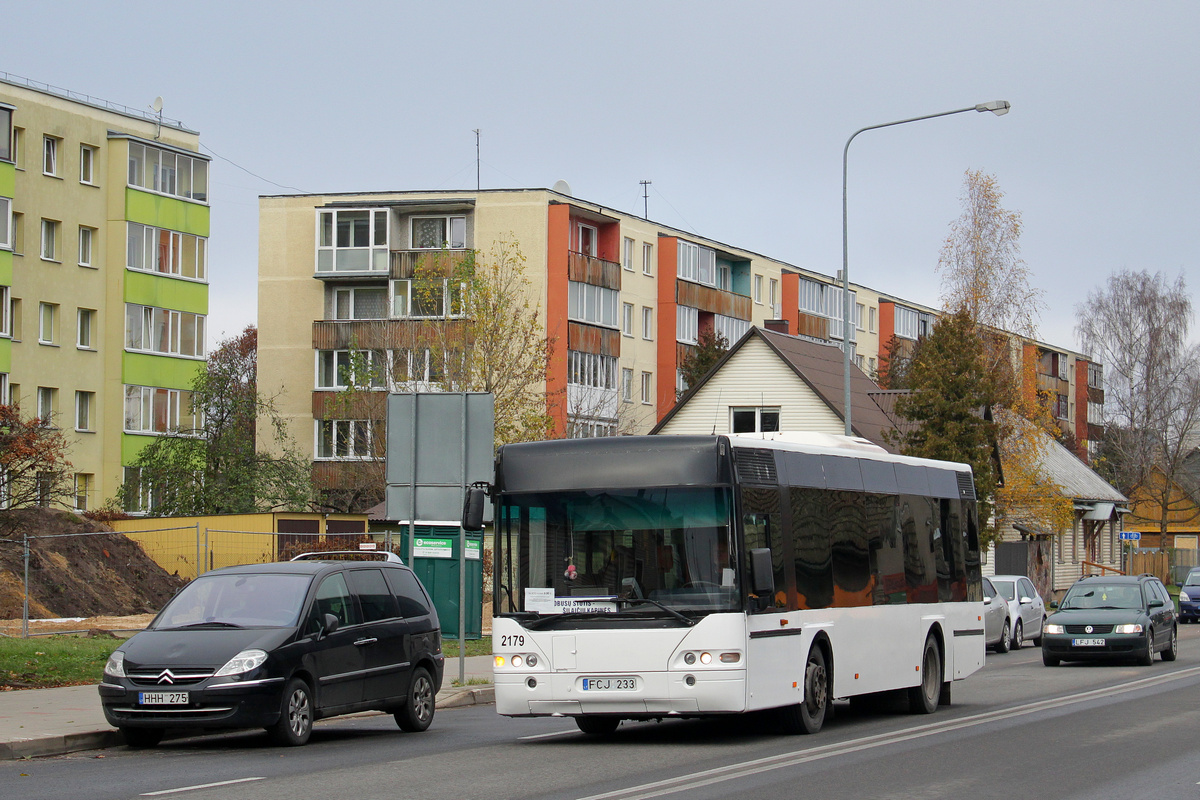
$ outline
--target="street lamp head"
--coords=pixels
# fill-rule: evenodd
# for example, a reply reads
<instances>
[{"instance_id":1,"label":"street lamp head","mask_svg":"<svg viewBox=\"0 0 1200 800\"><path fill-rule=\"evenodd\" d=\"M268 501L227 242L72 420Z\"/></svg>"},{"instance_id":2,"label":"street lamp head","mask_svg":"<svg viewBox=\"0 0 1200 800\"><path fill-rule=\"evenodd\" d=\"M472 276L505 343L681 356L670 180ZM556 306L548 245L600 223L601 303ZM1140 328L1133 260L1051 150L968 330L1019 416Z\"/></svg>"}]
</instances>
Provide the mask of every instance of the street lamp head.
<instances>
[{"instance_id":1,"label":"street lamp head","mask_svg":"<svg viewBox=\"0 0 1200 800\"><path fill-rule=\"evenodd\" d=\"M999 100L975 105L975 110L978 112L990 111L998 116L1004 115L1010 110L1011 104L1005 100Z\"/></svg>"}]
</instances>

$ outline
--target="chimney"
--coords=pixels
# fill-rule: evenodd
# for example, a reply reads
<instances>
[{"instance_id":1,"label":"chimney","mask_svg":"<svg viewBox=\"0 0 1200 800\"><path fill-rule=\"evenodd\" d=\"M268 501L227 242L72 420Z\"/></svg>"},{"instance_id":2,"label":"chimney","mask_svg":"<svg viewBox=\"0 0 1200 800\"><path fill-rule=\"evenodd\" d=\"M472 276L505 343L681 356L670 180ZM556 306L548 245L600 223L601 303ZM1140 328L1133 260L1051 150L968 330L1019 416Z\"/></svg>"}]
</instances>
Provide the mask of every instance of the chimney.
<instances>
[{"instance_id":1,"label":"chimney","mask_svg":"<svg viewBox=\"0 0 1200 800\"><path fill-rule=\"evenodd\" d=\"M785 319L773 319L764 321L764 327L768 330L779 333L785 334L789 334L789 322Z\"/></svg>"}]
</instances>

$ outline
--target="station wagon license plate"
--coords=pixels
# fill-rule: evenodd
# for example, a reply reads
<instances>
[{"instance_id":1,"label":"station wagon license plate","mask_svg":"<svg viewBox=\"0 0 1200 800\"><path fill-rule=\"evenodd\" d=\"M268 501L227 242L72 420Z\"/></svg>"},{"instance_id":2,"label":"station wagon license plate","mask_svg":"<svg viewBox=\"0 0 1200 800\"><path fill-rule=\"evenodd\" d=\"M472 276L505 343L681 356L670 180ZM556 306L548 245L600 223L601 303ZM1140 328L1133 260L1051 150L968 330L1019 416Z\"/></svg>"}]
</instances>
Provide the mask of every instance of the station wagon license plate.
<instances>
[{"instance_id":1,"label":"station wagon license plate","mask_svg":"<svg viewBox=\"0 0 1200 800\"><path fill-rule=\"evenodd\" d=\"M189 692L138 692L138 703L141 705L188 705L190 701Z\"/></svg>"},{"instance_id":2,"label":"station wagon license plate","mask_svg":"<svg viewBox=\"0 0 1200 800\"><path fill-rule=\"evenodd\" d=\"M1072 640L1072 645L1076 647L1103 647L1106 641L1102 638L1077 638Z\"/></svg>"},{"instance_id":3,"label":"station wagon license plate","mask_svg":"<svg viewBox=\"0 0 1200 800\"><path fill-rule=\"evenodd\" d=\"M581 690L586 691L636 691L638 687L637 677L632 676L619 676L615 677L590 678L586 677L581 679Z\"/></svg>"}]
</instances>

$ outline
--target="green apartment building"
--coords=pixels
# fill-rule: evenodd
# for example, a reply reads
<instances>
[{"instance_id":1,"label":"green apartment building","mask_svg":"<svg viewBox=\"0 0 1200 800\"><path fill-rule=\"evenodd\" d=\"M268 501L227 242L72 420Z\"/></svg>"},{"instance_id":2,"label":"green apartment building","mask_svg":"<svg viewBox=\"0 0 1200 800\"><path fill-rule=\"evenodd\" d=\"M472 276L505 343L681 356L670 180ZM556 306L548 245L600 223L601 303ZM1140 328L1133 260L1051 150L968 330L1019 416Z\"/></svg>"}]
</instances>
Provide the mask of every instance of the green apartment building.
<instances>
[{"instance_id":1,"label":"green apartment building","mask_svg":"<svg viewBox=\"0 0 1200 800\"><path fill-rule=\"evenodd\" d=\"M199 134L174 121L0 72L0 402L20 405L24 416L36 416L67 434L73 467L74 505L79 511L97 507L114 496L140 450L157 434L194 427L189 389L206 356L206 321L208 308L209 158L199 153Z\"/></svg>"}]
</instances>

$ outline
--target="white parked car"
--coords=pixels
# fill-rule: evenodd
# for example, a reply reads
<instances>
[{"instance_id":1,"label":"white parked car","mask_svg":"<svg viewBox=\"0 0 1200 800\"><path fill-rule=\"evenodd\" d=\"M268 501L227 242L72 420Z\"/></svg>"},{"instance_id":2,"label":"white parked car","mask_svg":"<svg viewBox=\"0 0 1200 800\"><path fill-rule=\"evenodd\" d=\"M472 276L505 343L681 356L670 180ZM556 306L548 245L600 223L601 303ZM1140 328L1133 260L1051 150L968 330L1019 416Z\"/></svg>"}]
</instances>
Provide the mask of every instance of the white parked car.
<instances>
[{"instance_id":1,"label":"white parked car","mask_svg":"<svg viewBox=\"0 0 1200 800\"><path fill-rule=\"evenodd\" d=\"M1011 619L1011 636L1009 641L1011 649L1019 649L1027 638L1036 646L1040 646L1046 616L1046 611L1044 601L1028 577L1017 575L994 575L990 579L999 594L1007 600Z\"/></svg>"},{"instance_id":2,"label":"white parked car","mask_svg":"<svg viewBox=\"0 0 1200 800\"><path fill-rule=\"evenodd\" d=\"M985 646L993 649L998 653L1008 653L1011 636L1011 623L1009 607L1004 597L998 593L988 578L983 578L983 584L984 602Z\"/></svg>"}]
</instances>

